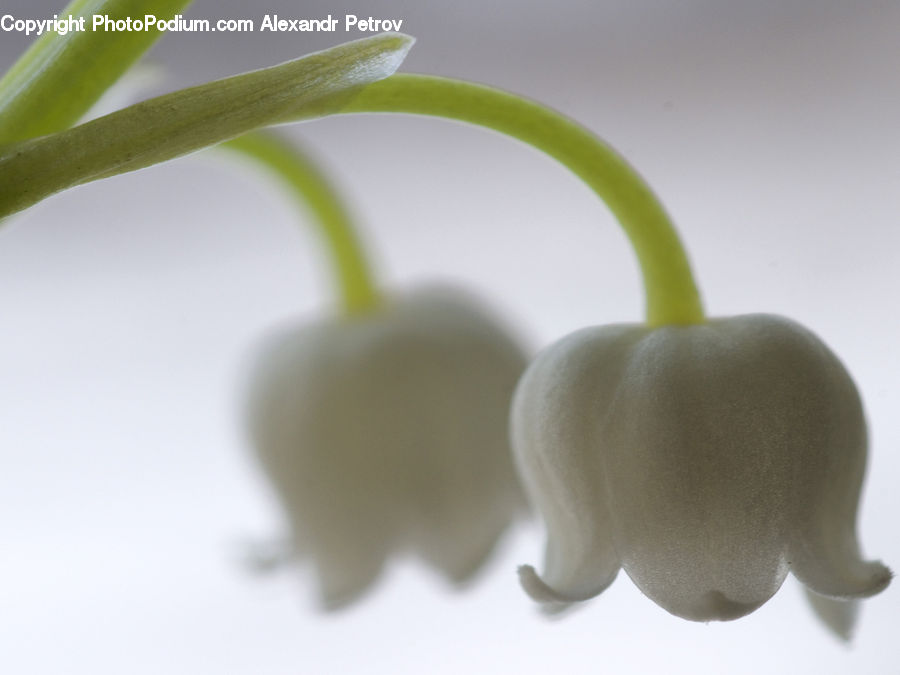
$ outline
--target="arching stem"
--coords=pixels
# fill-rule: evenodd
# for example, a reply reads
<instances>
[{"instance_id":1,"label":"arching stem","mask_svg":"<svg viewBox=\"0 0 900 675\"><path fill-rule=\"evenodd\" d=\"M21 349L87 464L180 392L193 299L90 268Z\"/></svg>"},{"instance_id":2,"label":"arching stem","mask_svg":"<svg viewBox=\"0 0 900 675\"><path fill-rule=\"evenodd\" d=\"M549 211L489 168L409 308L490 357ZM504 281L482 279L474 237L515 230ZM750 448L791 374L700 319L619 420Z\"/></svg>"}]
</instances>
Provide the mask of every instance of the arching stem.
<instances>
[{"instance_id":1,"label":"arching stem","mask_svg":"<svg viewBox=\"0 0 900 675\"><path fill-rule=\"evenodd\" d=\"M309 208L316 220L330 255L337 279L344 311L351 315L366 312L377 306L380 301L372 275L350 216L334 188L309 158L287 140L271 132L255 132L232 140L219 146L250 158L269 171L290 189L301 205Z\"/></svg>"},{"instance_id":2,"label":"arching stem","mask_svg":"<svg viewBox=\"0 0 900 675\"><path fill-rule=\"evenodd\" d=\"M341 109L340 113L369 113L376 112L405 113L444 117L490 128L523 141L549 154L571 170L602 198L621 224L635 251L642 271L646 297L646 320L651 326L700 323L704 321L703 309L686 254L675 230L660 203L638 174L613 150L589 131L547 107L505 92L468 82L421 75L398 74L367 86Z\"/></svg>"}]
</instances>

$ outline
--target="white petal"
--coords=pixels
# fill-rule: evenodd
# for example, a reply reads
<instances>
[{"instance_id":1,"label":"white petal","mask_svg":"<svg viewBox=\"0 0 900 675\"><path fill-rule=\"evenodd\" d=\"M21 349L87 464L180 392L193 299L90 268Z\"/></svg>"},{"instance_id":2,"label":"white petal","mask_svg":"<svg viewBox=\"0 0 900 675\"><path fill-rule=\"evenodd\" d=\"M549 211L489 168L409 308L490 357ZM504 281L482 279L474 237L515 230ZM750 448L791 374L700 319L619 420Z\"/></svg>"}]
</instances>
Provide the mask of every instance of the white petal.
<instances>
[{"instance_id":1,"label":"white petal","mask_svg":"<svg viewBox=\"0 0 900 675\"><path fill-rule=\"evenodd\" d=\"M845 464L850 452L839 458L838 464L848 469L847 473L829 470L822 475L832 476L831 481L811 480L800 494L802 498L799 503L802 508L798 518L789 549L789 557L794 575L815 593L839 599L862 598L876 594L888 585L892 577L891 571L879 561L865 561L860 554L855 530L856 504L862 474L854 475ZM821 462L827 466L828 458L823 457Z\"/></svg>"},{"instance_id":2,"label":"white petal","mask_svg":"<svg viewBox=\"0 0 900 675\"><path fill-rule=\"evenodd\" d=\"M855 600L839 600L826 597L811 591L807 588L805 594L813 610L820 620L838 637L846 641L850 641L853 635L859 611L859 602Z\"/></svg>"},{"instance_id":3,"label":"white petal","mask_svg":"<svg viewBox=\"0 0 900 675\"><path fill-rule=\"evenodd\" d=\"M673 614L697 621L734 619L754 611L778 590L787 572L784 550L792 482L796 467L793 450L795 415L804 413L793 404L802 393L784 384L782 374L790 359L767 337L772 327L760 317L742 317L690 327L666 327L647 332L636 342L609 413L609 420L602 431L617 547L621 551L624 569L644 593Z\"/></svg>"},{"instance_id":4,"label":"white petal","mask_svg":"<svg viewBox=\"0 0 900 675\"><path fill-rule=\"evenodd\" d=\"M311 558L319 578L322 603L325 608L339 607L358 596L375 578L390 548L397 541L394 499L384 484L390 481L391 448L370 452L369 439L373 424L378 425L377 409L362 402L376 392L359 383L349 383L341 362L356 360L362 336L355 332L342 330L340 323L289 330L269 341L256 368L249 410L250 432L261 463L285 505L295 547L300 555Z\"/></svg>"},{"instance_id":5,"label":"white petal","mask_svg":"<svg viewBox=\"0 0 900 675\"><path fill-rule=\"evenodd\" d=\"M489 315L470 299L444 291L421 292L406 302L404 313L418 339L403 348L403 371L410 374L415 392L404 408L416 440L409 445L413 454L407 461L418 469L409 487L409 542L420 556L455 582L465 582L481 567L516 514L524 510L525 503L510 455L507 419L514 388L527 363L526 356Z\"/></svg>"},{"instance_id":6,"label":"white petal","mask_svg":"<svg viewBox=\"0 0 900 675\"><path fill-rule=\"evenodd\" d=\"M888 586L893 576L891 570L879 561L865 561L855 552L850 551L842 552L820 548L801 549L796 546L793 550L793 571L797 578L817 593L838 599L865 598L881 592Z\"/></svg>"},{"instance_id":7,"label":"white petal","mask_svg":"<svg viewBox=\"0 0 900 675\"><path fill-rule=\"evenodd\" d=\"M383 542L347 537L343 537L339 540L332 540L328 546L318 542L312 554L313 564L319 583L319 599L322 609L328 611L340 609L352 603L370 589L379 576L384 565L387 553L384 549Z\"/></svg>"},{"instance_id":8,"label":"white petal","mask_svg":"<svg viewBox=\"0 0 900 675\"><path fill-rule=\"evenodd\" d=\"M796 326L795 339L805 346L804 352L810 355L810 368L816 367L821 377L820 385L808 392L806 406L816 411L797 421L804 427L806 442L799 445L798 450L802 455L803 472L796 481L791 533L788 554L794 575L816 593L837 598L867 597L885 589L891 578L891 571L879 562L866 561L861 557L856 532L856 516L865 469L867 449L867 430L861 403L854 383L836 356L812 333Z\"/></svg>"},{"instance_id":9,"label":"white petal","mask_svg":"<svg viewBox=\"0 0 900 675\"><path fill-rule=\"evenodd\" d=\"M525 590L537 601L559 603L583 600L596 596L612 583L620 567L620 560L614 544L606 481L596 431L606 412L600 401L607 400L619 377L624 360L623 353L630 345L633 327L610 327L580 331L545 351L537 358L519 384L513 404L512 433L515 456L529 498L543 517L548 530L543 579L539 578L529 566L520 567L520 579ZM583 369L588 354L592 363L602 364L599 368Z\"/></svg>"},{"instance_id":10,"label":"white petal","mask_svg":"<svg viewBox=\"0 0 900 675\"><path fill-rule=\"evenodd\" d=\"M881 591L889 584L892 577L891 571L879 561L866 561L860 555L855 532L855 509L845 505L846 510L829 509L820 503L821 511L800 522L789 550L793 574L813 591L819 594L839 599L862 598L871 596ZM837 474L833 474L838 476L834 481L834 490L838 489L843 479Z\"/></svg>"}]
</instances>

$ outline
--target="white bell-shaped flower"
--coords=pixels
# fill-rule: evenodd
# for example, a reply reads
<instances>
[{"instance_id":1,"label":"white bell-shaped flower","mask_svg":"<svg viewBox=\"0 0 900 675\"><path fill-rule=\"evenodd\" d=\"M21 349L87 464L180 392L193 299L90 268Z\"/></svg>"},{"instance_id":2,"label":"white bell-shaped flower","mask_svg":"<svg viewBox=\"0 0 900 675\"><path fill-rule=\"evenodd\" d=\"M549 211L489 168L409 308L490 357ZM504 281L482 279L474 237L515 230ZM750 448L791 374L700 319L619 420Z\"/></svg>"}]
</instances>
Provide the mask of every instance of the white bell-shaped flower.
<instances>
[{"instance_id":1,"label":"white bell-shaped flower","mask_svg":"<svg viewBox=\"0 0 900 675\"><path fill-rule=\"evenodd\" d=\"M551 610L601 594L622 567L644 594L674 615L697 621L734 619L754 611L774 594L790 571L814 594L843 600L873 595L888 585L891 573L883 564L862 559L854 529L867 452L866 424L857 389L839 360L814 334L788 319L760 313L684 326L615 325L580 330L545 350L524 374L514 400L512 429L515 455L527 492L547 523L548 537L543 575L526 566L519 570L524 589ZM823 599L813 607L833 626L852 621L852 602L843 606Z\"/></svg>"},{"instance_id":2,"label":"white bell-shaped flower","mask_svg":"<svg viewBox=\"0 0 900 675\"><path fill-rule=\"evenodd\" d=\"M508 442L508 413L514 387L527 362L524 353L491 316L470 299L454 292L430 290L386 300L386 305L367 313L283 330L265 343L252 369L249 402L249 429L258 457L284 503L297 556L310 558L318 577L323 606L334 608L353 600L374 581L392 553L413 552L457 583L468 579L477 570L525 503L516 476Z\"/></svg>"}]
</instances>

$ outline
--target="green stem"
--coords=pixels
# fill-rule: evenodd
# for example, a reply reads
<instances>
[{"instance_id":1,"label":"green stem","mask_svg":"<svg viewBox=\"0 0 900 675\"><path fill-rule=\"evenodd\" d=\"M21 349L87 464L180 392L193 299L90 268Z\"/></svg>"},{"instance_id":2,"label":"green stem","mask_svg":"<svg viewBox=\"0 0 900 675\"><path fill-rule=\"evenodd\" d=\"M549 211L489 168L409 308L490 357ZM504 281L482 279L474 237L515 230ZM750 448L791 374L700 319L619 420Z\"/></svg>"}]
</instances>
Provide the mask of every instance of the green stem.
<instances>
[{"instance_id":1,"label":"green stem","mask_svg":"<svg viewBox=\"0 0 900 675\"><path fill-rule=\"evenodd\" d=\"M620 222L635 251L642 271L646 297L646 320L649 325L694 324L704 322L703 309L685 251L671 222L655 196L635 171L613 150L590 132L547 107L495 89L462 81L419 75L399 74L367 86L341 109L341 113L391 112L445 117L490 128L528 143L555 158L583 180L607 205Z\"/></svg>"},{"instance_id":2,"label":"green stem","mask_svg":"<svg viewBox=\"0 0 900 675\"><path fill-rule=\"evenodd\" d=\"M163 33L159 30L110 32L91 30L91 19L94 14L107 15L112 19L128 17L143 18L145 14L154 14L160 20L169 20L189 4L191 0L74 0L59 13L59 17L84 17L86 31L71 31L62 37L52 30L39 37L0 80L0 143L10 143L63 130L75 124L99 98Z\"/></svg>"},{"instance_id":3,"label":"green stem","mask_svg":"<svg viewBox=\"0 0 900 675\"><path fill-rule=\"evenodd\" d=\"M270 132L257 132L239 137L218 146L238 153L259 163L278 177L291 189L299 202L311 209L319 225L335 267L344 309L349 315L370 311L380 303L370 270L348 212L344 207L336 191L311 160L285 139Z\"/></svg>"}]
</instances>

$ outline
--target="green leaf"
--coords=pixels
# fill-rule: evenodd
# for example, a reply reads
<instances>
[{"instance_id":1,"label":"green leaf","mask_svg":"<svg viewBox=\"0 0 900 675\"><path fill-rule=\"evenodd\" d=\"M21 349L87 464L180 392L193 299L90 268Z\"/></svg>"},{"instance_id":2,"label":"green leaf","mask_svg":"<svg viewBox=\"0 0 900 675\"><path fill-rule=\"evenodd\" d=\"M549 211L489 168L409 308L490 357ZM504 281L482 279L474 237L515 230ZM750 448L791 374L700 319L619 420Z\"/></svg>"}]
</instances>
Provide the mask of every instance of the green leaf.
<instances>
[{"instance_id":1,"label":"green leaf","mask_svg":"<svg viewBox=\"0 0 900 675\"><path fill-rule=\"evenodd\" d=\"M281 65L220 80L151 99L57 134L9 145L0 151L0 217L22 210L59 191L80 184L153 165L210 146L266 126L323 116L335 112L353 98L362 86L389 76L397 69L415 40L403 34L386 33L321 51Z\"/></svg>"},{"instance_id":2,"label":"green leaf","mask_svg":"<svg viewBox=\"0 0 900 675\"><path fill-rule=\"evenodd\" d=\"M69 32L63 37L54 32L43 33L0 80L0 143L10 143L66 129L77 122L99 98L163 33L157 30L108 32L91 30L91 16L107 14L110 18L139 17L152 14L161 19L170 19L189 4L191 0L73 0L58 16L85 17L85 32Z\"/></svg>"}]
</instances>

